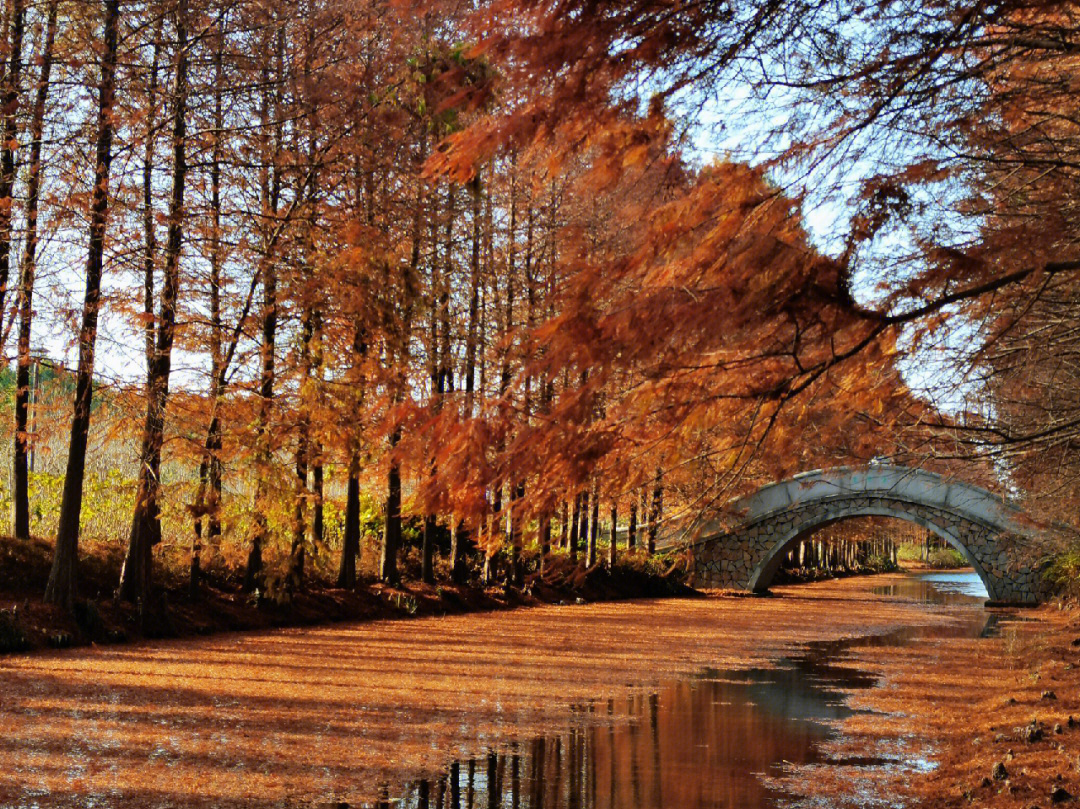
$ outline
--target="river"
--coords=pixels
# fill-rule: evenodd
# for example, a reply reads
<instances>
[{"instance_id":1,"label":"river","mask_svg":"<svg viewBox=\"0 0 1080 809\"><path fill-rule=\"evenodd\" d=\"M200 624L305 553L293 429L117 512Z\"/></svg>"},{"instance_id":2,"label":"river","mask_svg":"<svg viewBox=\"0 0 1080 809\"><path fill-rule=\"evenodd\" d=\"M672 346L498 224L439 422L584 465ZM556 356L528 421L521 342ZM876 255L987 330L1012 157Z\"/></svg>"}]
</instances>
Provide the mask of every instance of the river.
<instances>
[{"instance_id":1,"label":"river","mask_svg":"<svg viewBox=\"0 0 1080 809\"><path fill-rule=\"evenodd\" d=\"M910 769L932 767L933 761L905 751L836 756L833 744L853 693L876 686L877 678L848 663L852 651L865 644L905 644L936 636L980 637L994 629L973 573L875 578L779 588L779 598L680 599L524 609L501 613L277 632L0 658L0 805L7 807L369 806L585 809L656 807L777 807L794 803L785 783L792 773L818 767Z\"/></svg>"}]
</instances>

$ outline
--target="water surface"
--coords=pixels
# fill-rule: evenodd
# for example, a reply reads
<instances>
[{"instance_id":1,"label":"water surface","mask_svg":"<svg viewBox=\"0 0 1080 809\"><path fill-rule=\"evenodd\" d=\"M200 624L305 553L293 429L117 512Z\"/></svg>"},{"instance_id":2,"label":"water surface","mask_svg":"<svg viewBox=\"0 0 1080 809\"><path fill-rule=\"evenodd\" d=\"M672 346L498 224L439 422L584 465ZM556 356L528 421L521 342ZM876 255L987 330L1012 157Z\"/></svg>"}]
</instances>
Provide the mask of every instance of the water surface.
<instances>
[{"instance_id":1,"label":"water surface","mask_svg":"<svg viewBox=\"0 0 1080 809\"><path fill-rule=\"evenodd\" d=\"M872 580L782 588L781 598L663 600L530 609L505 613L356 625L5 658L0 669L0 805L20 807L259 807L348 806L596 808L609 807L773 807L788 800L777 779L793 766L826 762L822 744L835 735L835 723L851 714L844 695L875 685L874 677L842 663L856 643L904 643L936 633L978 635L986 621L978 599L941 606L903 593L874 593ZM868 757L841 762L851 766L880 767L882 760Z\"/></svg>"},{"instance_id":2,"label":"water surface","mask_svg":"<svg viewBox=\"0 0 1080 809\"><path fill-rule=\"evenodd\" d=\"M901 580L873 588L874 594L896 596L912 599L929 604L948 604L973 605L979 600L984 601L988 599L989 595L983 582L971 569L958 571L937 572L906 576Z\"/></svg>"},{"instance_id":3,"label":"water surface","mask_svg":"<svg viewBox=\"0 0 1080 809\"><path fill-rule=\"evenodd\" d=\"M845 699L850 692L875 686L877 678L840 663L856 648L869 645L904 645L920 638L985 636L996 625L995 616L981 609L987 591L973 571L916 575L870 589L877 595L898 596L923 603L966 607L949 625L901 627L879 635L808 643L799 654L783 657L768 667L722 671L708 668L697 675L666 680L654 691L630 693L624 703L590 704L579 709L589 718L559 735L539 737L505 751L459 761L436 779L419 781L399 797L400 805L414 807L549 807L553 809L639 809L727 807L777 807L789 805L792 796L776 785L795 767L814 765L921 770L934 766L931 761L872 756L830 758L822 743L835 737L837 723L853 714Z\"/></svg>"}]
</instances>

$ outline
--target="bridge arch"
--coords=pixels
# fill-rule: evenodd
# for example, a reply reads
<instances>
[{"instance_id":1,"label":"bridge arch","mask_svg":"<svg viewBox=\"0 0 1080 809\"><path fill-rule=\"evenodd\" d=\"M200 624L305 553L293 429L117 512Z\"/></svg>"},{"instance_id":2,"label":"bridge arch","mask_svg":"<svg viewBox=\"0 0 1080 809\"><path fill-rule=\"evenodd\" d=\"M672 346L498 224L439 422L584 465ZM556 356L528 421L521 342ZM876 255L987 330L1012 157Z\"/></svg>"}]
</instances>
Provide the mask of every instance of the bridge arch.
<instances>
[{"instance_id":1,"label":"bridge arch","mask_svg":"<svg viewBox=\"0 0 1080 809\"><path fill-rule=\"evenodd\" d=\"M872 516L902 519L916 524L930 531L962 554L989 590L988 577L978 559L974 557L954 530L914 513L901 513L903 504L897 504L901 507L870 506L863 508L847 508L842 515L825 517L816 522L809 520L804 524L793 528L785 535L778 538L774 546L754 569L748 582L749 589L758 592L766 590L773 580L781 565L786 551L795 544L831 524L852 518Z\"/></svg>"},{"instance_id":2,"label":"bridge arch","mask_svg":"<svg viewBox=\"0 0 1080 809\"><path fill-rule=\"evenodd\" d=\"M691 547L695 583L705 586L761 591L768 588L789 546L824 526L850 517L877 516L899 518L925 527L962 553L983 581L994 604L1036 604L1044 594L1041 573L1044 557L1041 530L1024 518L1020 508L982 488L917 469L887 465L816 470L769 486L729 504L727 511L734 519L723 526L718 522L697 526Z\"/></svg>"}]
</instances>

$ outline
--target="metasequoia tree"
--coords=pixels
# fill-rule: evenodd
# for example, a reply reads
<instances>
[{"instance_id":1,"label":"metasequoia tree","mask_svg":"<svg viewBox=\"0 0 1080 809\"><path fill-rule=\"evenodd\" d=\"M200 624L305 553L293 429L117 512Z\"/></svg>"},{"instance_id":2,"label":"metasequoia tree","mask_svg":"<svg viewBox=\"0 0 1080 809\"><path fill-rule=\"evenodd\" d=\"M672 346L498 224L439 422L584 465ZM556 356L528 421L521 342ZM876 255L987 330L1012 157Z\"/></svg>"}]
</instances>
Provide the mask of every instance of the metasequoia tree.
<instances>
[{"instance_id":1,"label":"metasequoia tree","mask_svg":"<svg viewBox=\"0 0 1080 809\"><path fill-rule=\"evenodd\" d=\"M0 117L0 132L4 141L0 145L0 200L6 201L0 207L0 312L4 311L4 304L8 291L12 250L12 234L13 195L16 167L16 150L18 142L18 115L22 94L23 40L26 12L24 0L13 0L9 11L10 17L7 41L7 63L4 67L0 98L3 108Z\"/></svg>"},{"instance_id":2,"label":"metasequoia tree","mask_svg":"<svg viewBox=\"0 0 1080 809\"><path fill-rule=\"evenodd\" d=\"M75 203L90 196L90 245L70 475L82 481L102 268L117 269L109 304L146 361L146 380L118 382L114 396L138 453L135 503L120 593L145 604L152 598L154 557L182 501L193 593L223 545L245 549L244 587L288 599L335 548L337 582L351 588L359 579L365 501L381 503L381 541L370 543L379 578L394 584L406 570L411 518L420 526L417 573L431 583L442 568L438 548L450 537L449 576L466 581L473 548L482 552L487 578L523 585L531 547L546 555L556 543L575 562L616 564L616 523L627 519L631 546L650 551L666 525L718 503L741 487L840 458L900 453L892 424L932 422L895 370L905 324L925 323L1003 282L986 262L974 268L925 242L927 291L911 283L872 305L852 292L873 240L909 213L899 186L940 176L935 166L866 183L843 256L823 256L803 227L802 197L779 184L787 171L856 133L872 104L851 92L851 108L769 166L698 160L687 149L688 96L718 83L755 53L780 47L784 31L824 33L827 9L804 15L784 5L728 11L650 3L407 4L374 0L218 3L214 0L150 0L105 8L118 41L93 51L99 88L97 177L83 188L57 168L45 206L62 229L79 224ZM35 88L34 105L14 121L28 123L30 150L25 181L27 234L20 279L20 373L29 366L30 297L39 257L31 246L42 160L79 165L73 112L47 122L37 113L56 98L79 110L70 82L50 88L47 38L34 40L35 66L1 88ZM59 602L72 598L79 504L73 487L61 524ZM75 26L50 2L27 13L35 32ZM123 170L109 174L113 135L123 142ZM839 74L800 89L807 97L849 79ZM60 38L66 48L92 48L84 35ZM867 75L880 82L896 64L880 64ZM16 433L26 447L24 399ZM25 494L16 497L16 513L30 514ZM340 531L328 503L342 507Z\"/></svg>"},{"instance_id":3,"label":"metasequoia tree","mask_svg":"<svg viewBox=\"0 0 1080 809\"><path fill-rule=\"evenodd\" d=\"M514 86L519 101L456 135L439 154L442 169L467 177L475 160L507 142L555 143L558 155L594 155L593 183L605 188L624 181L625 169L655 152L657 125L668 116L685 126L702 99L752 85L745 108L719 112L724 124L749 114L749 130L777 149L765 168L795 186L850 178L852 158L860 153L861 192L849 201L849 218L836 261L818 261L800 291L770 288L771 271L750 283L728 276L721 281L733 293L721 308L738 333L748 313L760 322L744 333L746 354L730 339L724 350L741 377L732 388L693 385L702 376L677 362L665 369L653 359L652 387L658 374L680 377L681 397L726 397L741 411L725 474L729 481L764 449L758 430L775 428L785 409L835 369L852 364L865 371L861 389L873 389L872 375L892 366L898 344L914 350L958 324L987 323L1004 297L1017 300L1012 315L983 333L990 347L1004 334L1040 327L1039 291L1079 270L1072 199L1076 30L1072 14L1053 4L938 4L930 8L903 0L870 6L858 4L749 3L736 9L708 4L675 8L659 1L491 3L472 17L482 43L475 50L505 66L505 74L482 90ZM971 419L966 441L983 457L987 441L1007 444L1011 455L1027 440L1045 444L1047 430L1066 439L1073 420L1053 417L1039 429L985 428L985 413ZM642 316L634 339L658 359L677 349L650 331L681 320ZM908 255L879 261L879 237L908 232ZM773 131L761 123L758 100L790 112ZM740 235L747 250L764 251L775 231ZM639 252L634 261L652 262L670 241L670 233L654 233L654 253ZM666 400L661 407L677 420L692 418L693 406ZM962 379L988 371L983 353L957 358L973 367ZM683 209L689 218L705 198L692 189ZM867 278L883 282L883 293L869 300ZM646 115L640 100L642 86L652 93ZM936 419L943 430L955 430L956 419ZM769 301L763 309L754 289L767 289ZM658 415L649 408L633 415L641 421ZM673 282L678 262L665 261ZM804 114L813 105L824 106L821 115ZM902 343L895 339L900 326L909 328Z\"/></svg>"},{"instance_id":4,"label":"metasequoia tree","mask_svg":"<svg viewBox=\"0 0 1080 809\"><path fill-rule=\"evenodd\" d=\"M114 126L112 115L115 98L120 15L119 0L104 0L102 12L103 45L100 57L100 78L97 88L97 117L94 154L96 159L89 208L89 242L85 272L86 282L79 336L79 358L68 457L53 561L45 594L45 600L70 608L76 597L78 540L93 385L94 360L101 299L101 286L106 228L110 202L109 186Z\"/></svg>"},{"instance_id":5,"label":"metasequoia tree","mask_svg":"<svg viewBox=\"0 0 1080 809\"><path fill-rule=\"evenodd\" d=\"M179 0L172 11L175 40L170 94L171 116L172 187L167 216L167 233L159 308L153 333L153 350L148 363L146 416L142 435L136 501L127 553L121 575L119 591L121 596L130 600L146 599L150 592L152 580L152 549L161 539L159 503L161 456L170 379L180 281L180 263L183 244L184 210L187 164L188 49L188 8L186 0Z\"/></svg>"},{"instance_id":6,"label":"metasequoia tree","mask_svg":"<svg viewBox=\"0 0 1080 809\"><path fill-rule=\"evenodd\" d=\"M13 535L21 539L30 539L29 471L28 466L30 384L33 301L39 234L38 223L42 173L42 144L45 128L45 110L50 88L59 8L58 0L48 4L38 40L40 44L36 59L38 71L29 128L29 152L26 187L25 232L17 295L18 323L12 489Z\"/></svg>"}]
</instances>

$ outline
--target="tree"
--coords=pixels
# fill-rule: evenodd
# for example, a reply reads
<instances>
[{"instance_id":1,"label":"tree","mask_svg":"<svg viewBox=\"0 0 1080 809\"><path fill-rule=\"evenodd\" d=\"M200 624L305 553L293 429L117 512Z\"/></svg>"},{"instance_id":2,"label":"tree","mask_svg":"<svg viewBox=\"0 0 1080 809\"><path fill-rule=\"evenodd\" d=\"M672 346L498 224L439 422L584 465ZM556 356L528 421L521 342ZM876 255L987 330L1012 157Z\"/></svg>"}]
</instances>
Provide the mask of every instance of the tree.
<instances>
[{"instance_id":1,"label":"tree","mask_svg":"<svg viewBox=\"0 0 1080 809\"><path fill-rule=\"evenodd\" d=\"M48 3L38 59L39 72L30 125L30 154L28 162L24 245L19 277L17 306L19 320L18 335L15 403L15 437L13 451L12 499L13 509L13 533L16 538L30 539L28 446L32 438L27 431L30 399L31 341L33 314L33 296L38 244L38 218L42 167L42 142L44 135L45 109L50 87L59 4L58 0Z\"/></svg>"},{"instance_id":2,"label":"tree","mask_svg":"<svg viewBox=\"0 0 1080 809\"><path fill-rule=\"evenodd\" d=\"M168 229L159 312L155 329L154 350L148 370L147 404L140 456L138 487L127 553L120 579L119 594L129 600L147 602L152 589L152 548L162 540L158 500L161 472L161 456L171 369L172 351L175 340L177 307L180 285L180 263L183 244L184 204L187 168L187 147L188 61L187 0L177 0L174 15L176 40L171 101L173 107L171 140L172 156L172 190L168 214Z\"/></svg>"},{"instance_id":3,"label":"tree","mask_svg":"<svg viewBox=\"0 0 1080 809\"><path fill-rule=\"evenodd\" d=\"M114 126L112 111L115 102L120 10L118 0L103 0L103 48L101 53L95 152L96 158L94 180L90 197L89 237L85 292L79 336L79 357L69 450L53 561L44 600L70 609L75 602L77 590L77 556L83 482L93 389L93 368L101 299L101 287L105 234L110 201L109 184Z\"/></svg>"}]
</instances>

